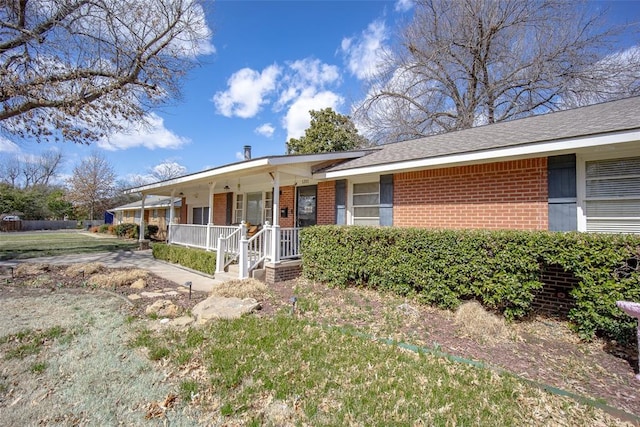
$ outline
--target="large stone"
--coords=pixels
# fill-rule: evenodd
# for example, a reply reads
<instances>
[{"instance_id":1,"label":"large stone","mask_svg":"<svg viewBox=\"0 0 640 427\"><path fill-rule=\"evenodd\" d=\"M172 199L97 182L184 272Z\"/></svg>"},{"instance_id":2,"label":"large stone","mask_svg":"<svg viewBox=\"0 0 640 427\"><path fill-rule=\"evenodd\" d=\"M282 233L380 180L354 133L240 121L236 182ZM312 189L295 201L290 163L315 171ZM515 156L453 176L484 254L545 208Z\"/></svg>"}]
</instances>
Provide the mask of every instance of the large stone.
<instances>
[{"instance_id":1,"label":"large stone","mask_svg":"<svg viewBox=\"0 0 640 427\"><path fill-rule=\"evenodd\" d=\"M159 292L141 292L140 295L145 298L156 298L164 296L164 294Z\"/></svg>"},{"instance_id":2,"label":"large stone","mask_svg":"<svg viewBox=\"0 0 640 427\"><path fill-rule=\"evenodd\" d=\"M252 298L246 298L242 299L234 297L229 298L213 296L193 306L192 313L195 318L198 325L202 325L213 319L231 319L238 318L245 314L251 313L261 308L260 302Z\"/></svg>"},{"instance_id":3,"label":"large stone","mask_svg":"<svg viewBox=\"0 0 640 427\"><path fill-rule=\"evenodd\" d=\"M171 325L180 328L184 328L190 325L194 322L194 318L190 316L182 316L176 318L172 320Z\"/></svg>"},{"instance_id":4,"label":"large stone","mask_svg":"<svg viewBox=\"0 0 640 427\"><path fill-rule=\"evenodd\" d=\"M172 301L168 300L156 300L155 302L146 308L145 313L148 315L155 314L160 317L175 318L178 314L178 308Z\"/></svg>"},{"instance_id":5,"label":"large stone","mask_svg":"<svg viewBox=\"0 0 640 427\"><path fill-rule=\"evenodd\" d=\"M146 287L146 283L144 279L140 278L141 279L138 279L131 284L130 287L134 289L143 289Z\"/></svg>"}]
</instances>

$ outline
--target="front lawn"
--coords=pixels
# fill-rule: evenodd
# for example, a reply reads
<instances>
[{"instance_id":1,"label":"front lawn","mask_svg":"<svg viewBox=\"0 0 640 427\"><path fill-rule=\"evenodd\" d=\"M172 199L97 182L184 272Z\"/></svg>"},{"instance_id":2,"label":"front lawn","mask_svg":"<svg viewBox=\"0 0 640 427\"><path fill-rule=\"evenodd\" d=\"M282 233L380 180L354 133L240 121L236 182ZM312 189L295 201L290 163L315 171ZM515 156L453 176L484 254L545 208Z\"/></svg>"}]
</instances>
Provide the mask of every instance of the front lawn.
<instances>
[{"instance_id":1,"label":"front lawn","mask_svg":"<svg viewBox=\"0 0 640 427\"><path fill-rule=\"evenodd\" d=\"M21 259L79 253L106 252L121 250L130 250L138 247L138 242L131 240L124 240L102 235L96 235L75 231L68 231L50 232L12 232L0 233L0 260Z\"/></svg>"}]
</instances>

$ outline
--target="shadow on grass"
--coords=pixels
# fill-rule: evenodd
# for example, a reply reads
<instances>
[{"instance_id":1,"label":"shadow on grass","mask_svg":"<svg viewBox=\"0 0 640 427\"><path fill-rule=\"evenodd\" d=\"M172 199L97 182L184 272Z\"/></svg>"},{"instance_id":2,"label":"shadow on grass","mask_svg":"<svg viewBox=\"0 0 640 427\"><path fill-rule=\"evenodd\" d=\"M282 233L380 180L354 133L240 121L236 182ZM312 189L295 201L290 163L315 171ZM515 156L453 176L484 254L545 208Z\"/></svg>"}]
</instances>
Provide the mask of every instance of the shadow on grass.
<instances>
[{"instance_id":1,"label":"shadow on grass","mask_svg":"<svg viewBox=\"0 0 640 427\"><path fill-rule=\"evenodd\" d=\"M30 247L7 249L0 250L0 261L16 259L23 259L72 254L106 252L112 252L124 250L132 250L138 248L138 242L120 241L116 242L101 242L97 244L77 245L62 247L52 247L42 248Z\"/></svg>"}]
</instances>

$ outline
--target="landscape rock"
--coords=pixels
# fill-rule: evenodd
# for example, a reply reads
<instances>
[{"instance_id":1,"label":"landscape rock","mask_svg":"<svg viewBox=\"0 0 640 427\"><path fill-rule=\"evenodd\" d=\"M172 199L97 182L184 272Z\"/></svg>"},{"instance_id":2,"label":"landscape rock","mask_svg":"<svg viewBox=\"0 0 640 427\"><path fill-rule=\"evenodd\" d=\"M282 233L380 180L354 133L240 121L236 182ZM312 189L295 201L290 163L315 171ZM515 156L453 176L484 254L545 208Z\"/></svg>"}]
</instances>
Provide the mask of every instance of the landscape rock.
<instances>
[{"instance_id":1,"label":"landscape rock","mask_svg":"<svg viewBox=\"0 0 640 427\"><path fill-rule=\"evenodd\" d=\"M140 295L136 294L131 294L126 297L131 301L133 301L140 300L142 297Z\"/></svg>"},{"instance_id":2,"label":"landscape rock","mask_svg":"<svg viewBox=\"0 0 640 427\"><path fill-rule=\"evenodd\" d=\"M233 319L238 318L245 314L251 313L261 308L260 302L252 298L246 298L242 299L233 297L229 298L212 296L192 307L192 313L195 318L198 325L202 325L213 319Z\"/></svg>"},{"instance_id":3,"label":"landscape rock","mask_svg":"<svg viewBox=\"0 0 640 427\"><path fill-rule=\"evenodd\" d=\"M142 297L149 298L156 298L164 296L164 294L159 292L143 292L140 294Z\"/></svg>"},{"instance_id":4,"label":"landscape rock","mask_svg":"<svg viewBox=\"0 0 640 427\"><path fill-rule=\"evenodd\" d=\"M183 328L188 326L194 322L195 320L193 317L189 316L182 316L176 318L172 320L171 325L179 328Z\"/></svg>"},{"instance_id":5,"label":"landscape rock","mask_svg":"<svg viewBox=\"0 0 640 427\"><path fill-rule=\"evenodd\" d=\"M160 317L175 318L178 314L178 308L172 301L168 300L158 300L146 308L145 313L148 315L155 314Z\"/></svg>"},{"instance_id":6,"label":"landscape rock","mask_svg":"<svg viewBox=\"0 0 640 427\"><path fill-rule=\"evenodd\" d=\"M146 287L146 283L144 279L140 278L141 279L138 279L131 284L130 287L134 289L143 289Z\"/></svg>"}]
</instances>

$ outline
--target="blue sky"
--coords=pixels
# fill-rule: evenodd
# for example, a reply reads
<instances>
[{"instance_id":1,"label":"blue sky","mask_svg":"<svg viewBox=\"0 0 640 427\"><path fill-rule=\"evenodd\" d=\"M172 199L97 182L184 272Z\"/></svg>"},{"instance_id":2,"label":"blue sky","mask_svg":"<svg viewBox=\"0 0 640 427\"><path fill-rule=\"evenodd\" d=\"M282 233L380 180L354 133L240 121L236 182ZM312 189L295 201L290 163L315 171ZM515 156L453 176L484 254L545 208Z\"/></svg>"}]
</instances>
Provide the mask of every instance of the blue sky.
<instances>
[{"instance_id":1,"label":"blue sky","mask_svg":"<svg viewBox=\"0 0 640 427\"><path fill-rule=\"evenodd\" d=\"M60 150L65 160L63 174L68 174L79 160L97 150L105 156L121 179L130 180L136 175L147 175L154 167L165 162L173 162L183 167L186 174L237 161L244 145L251 145L253 157L284 154L288 138L302 136L309 122L308 110L330 107L343 114L349 114L352 104L363 98L363 75L372 65L375 51L392 41L399 25L412 17L410 0L390 1L218 1L207 4L207 21L213 33L211 54L199 58L201 66L192 71L184 82L183 99L155 111L151 117L152 129L141 129L128 135L116 135L110 140L83 146L66 143L39 143L27 140L10 142L0 140L0 154L31 155L50 149ZM593 2L594 5L609 5L614 23L640 22L640 0ZM625 39L621 48L640 44L640 40Z\"/></svg>"}]
</instances>

